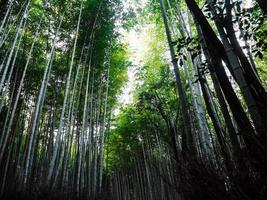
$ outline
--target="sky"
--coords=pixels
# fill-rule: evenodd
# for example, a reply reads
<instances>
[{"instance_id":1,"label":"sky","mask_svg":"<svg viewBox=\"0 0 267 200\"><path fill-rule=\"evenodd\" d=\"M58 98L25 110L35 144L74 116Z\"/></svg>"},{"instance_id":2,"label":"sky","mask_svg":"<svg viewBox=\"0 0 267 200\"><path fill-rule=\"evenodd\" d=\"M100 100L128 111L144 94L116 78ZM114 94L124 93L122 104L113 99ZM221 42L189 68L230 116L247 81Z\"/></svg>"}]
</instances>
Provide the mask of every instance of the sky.
<instances>
[{"instance_id":1,"label":"sky","mask_svg":"<svg viewBox=\"0 0 267 200\"><path fill-rule=\"evenodd\" d=\"M144 26L137 30L133 28L127 31L121 27L117 30L121 35L121 41L127 46L127 50L129 61L134 65L127 70L128 80L126 84L123 88L122 90L123 92L117 97L120 105L119 107L123 107L124 106L128 104L132 104L133 102L133 93L135 89L135 88L138 83L136 75L137 71L137 67L141 65L142 63L142 58L147 48L146 36L147 26ZM127 0L123 2L125 11L130 7L134 9L140 8L144 8L147 2L147 0ZM119 108L118 107L115 111L115 115L119 112Z\"/></svg>"}]
</instances>

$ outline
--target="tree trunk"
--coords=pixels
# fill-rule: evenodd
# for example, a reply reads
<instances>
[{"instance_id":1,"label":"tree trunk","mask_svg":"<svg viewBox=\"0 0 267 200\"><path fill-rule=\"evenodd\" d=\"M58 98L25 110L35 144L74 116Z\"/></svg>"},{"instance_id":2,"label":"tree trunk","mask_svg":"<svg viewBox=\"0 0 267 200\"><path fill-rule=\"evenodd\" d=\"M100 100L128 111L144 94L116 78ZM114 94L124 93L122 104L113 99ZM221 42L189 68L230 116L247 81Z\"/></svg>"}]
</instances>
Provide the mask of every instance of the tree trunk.
<instances>
[{"instance_id":1,"label":"tree trunk","mask_svg":"<svg viewBox=\"0 0 267 200\"><path fill-rule=\"evenodd\" d=\"M190 120L189 111L186 100L185 90L184 90L179 70L177 62L177 56L176 58L174 47L173 47L171 35L168 24L167 17L164 4L162 0L160 0L160 2L161 10L165 28L167 38L173 66L176 79L177 86L178 88L178 92L180 99L181 104L182 112L183 123L185 128L185 134L183 134L184 141L186 141L183 146L183 151L192 157L192 159L196 158L196 151L194 142L193 137L192 129Z\"/></svg>"}]
</instances>

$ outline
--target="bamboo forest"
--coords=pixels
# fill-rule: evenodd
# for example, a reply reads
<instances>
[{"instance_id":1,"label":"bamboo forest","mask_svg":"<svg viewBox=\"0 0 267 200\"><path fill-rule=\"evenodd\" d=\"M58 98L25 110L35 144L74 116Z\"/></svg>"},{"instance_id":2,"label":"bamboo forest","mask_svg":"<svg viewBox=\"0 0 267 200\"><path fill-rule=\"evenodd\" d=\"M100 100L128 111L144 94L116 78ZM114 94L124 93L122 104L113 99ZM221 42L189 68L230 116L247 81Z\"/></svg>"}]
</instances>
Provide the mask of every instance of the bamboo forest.
<instances>
[{"instance_id":1,"label":"bamboo forest","mask_svg":"<svg viewBox=\"0 0 267 200\"><path fill-rule=\"evenodd\" d=\"M267 200L267 0L262 0L0 0L0 200L13 200Z\"/></svg>"}]
</instances>

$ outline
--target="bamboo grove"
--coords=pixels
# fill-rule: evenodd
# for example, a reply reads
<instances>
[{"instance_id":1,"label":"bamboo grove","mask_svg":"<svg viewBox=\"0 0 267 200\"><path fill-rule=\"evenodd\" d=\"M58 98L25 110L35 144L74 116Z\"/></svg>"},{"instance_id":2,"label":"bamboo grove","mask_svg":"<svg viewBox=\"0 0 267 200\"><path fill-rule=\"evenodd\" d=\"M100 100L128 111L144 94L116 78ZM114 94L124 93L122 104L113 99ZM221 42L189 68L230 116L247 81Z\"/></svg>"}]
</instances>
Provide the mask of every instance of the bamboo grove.
<instances>
[{"instance_id":1,"label":"bamboo grove","mask_svg":"<svg viewBox=\"0 0 267 200\"><path fill-rule=\"evenodd\" d=\"M119 8L119 1L48 1L28 0L19 2L11 0L12 1L1 1L1 75L1 107L1 152L0 158L1 172L1 198L17 198L21 197L37 199L44 198L62 198L67 199L95 198L101 191L103 179L104 134L109 115L116 100L115 96L126 77L126 69L129 64L124 57L123 47L116 39L114 30L115 10Z\"/></svg>"},{"instance_id":2,"label":"bamboo grove","mask_svg":"<svg viewBox=\"0 0 267 200\"><path fill-rule=\"evenodd\" d=\"M153 57L146 58L141 76L143 81L136 92L136 101L134 105L125 108L115 123L117 127L111 131L110 152L112 158L108 159L113 170L111 174L111 187L112 199L211 199L266 199L266 185L267 153L266 132L267 122L266 110L267 106L264 74L258 71L266 67L266 11L266 4L263 0L254 2L248 9L243 1L216 1L210 0L197 2L193 0L180 1L160 0L151 2L146 11L154 14L154 18L148 17L148 21L153 21L161 32L166 34L162 39L168 41L168 52L171 57L166 59L163 49L160 53L161 43L150 48L155 52ZM111 160L122 159L124 164ZM155 37L160 37L160 34L151 34ZM173 74L167 67L172 66ZM119 143L114 148L111 143ZM118 159L116 153L120 155Z\"/></svg>"},{"instance_id":3,"label":"bamboo grove","mask_svg":"<svg viewBox=\"0 0 267 200\"><path fill-rule=\"evenodd\" d=\"M185 0L128 0L133 7L146 1L145 6L128 10L124 8L124 2L117 0L0 0L0 199L77 199L138 200L218 200L230 199L235 200L263 200L267 198L267 84L266 29L267 3L263 0L248 1L232 0L209 0L205 1ZM118 97L125 89L129 68L133 67L127 45L121 39L120 30L123 26L127 30L147 26L148 50L136 67L138 82L134 92L134 103L125 105L116 115L118 108Z\"/></svg>"}]
</instances>

